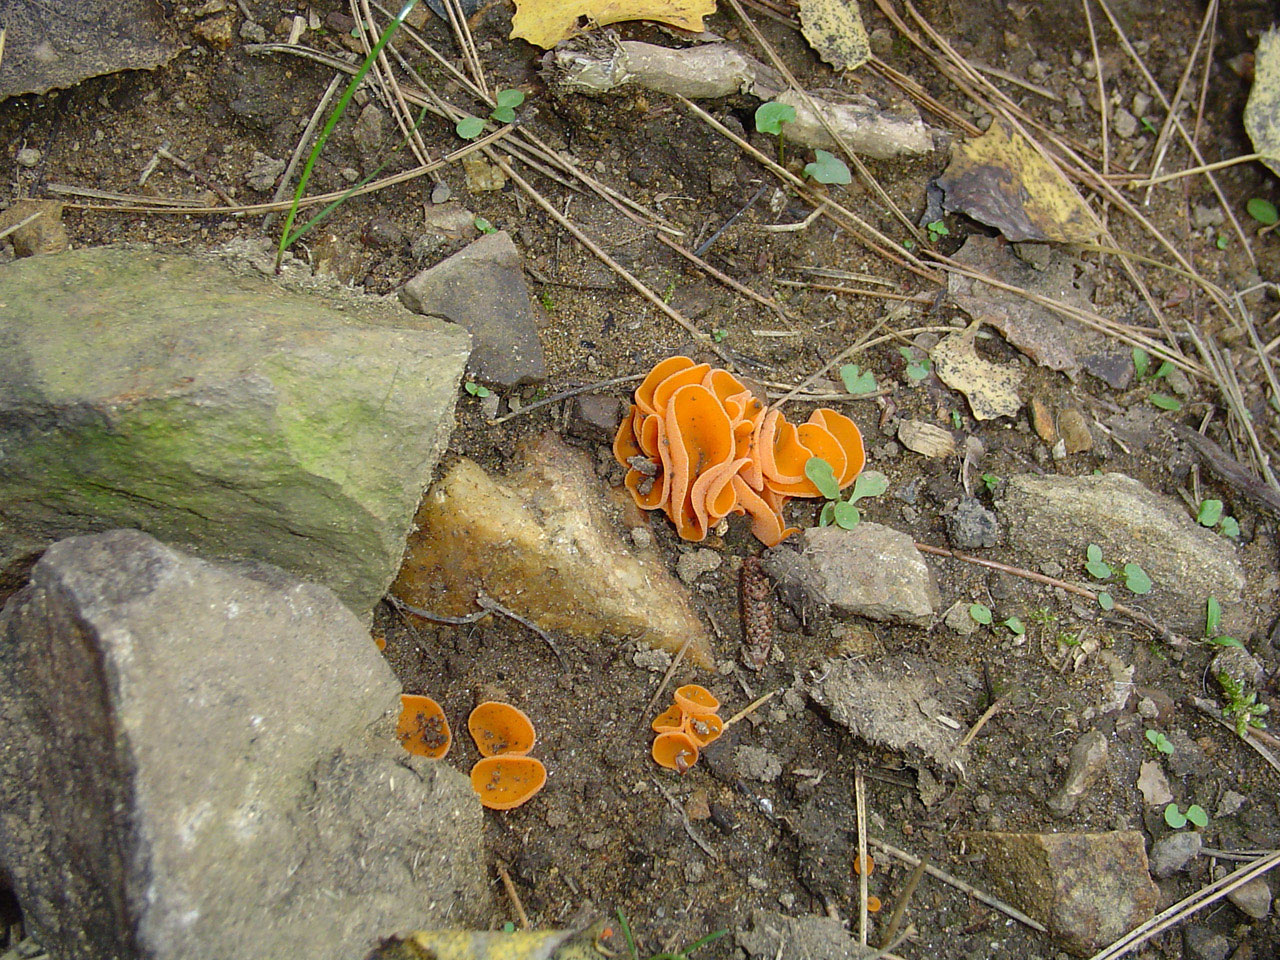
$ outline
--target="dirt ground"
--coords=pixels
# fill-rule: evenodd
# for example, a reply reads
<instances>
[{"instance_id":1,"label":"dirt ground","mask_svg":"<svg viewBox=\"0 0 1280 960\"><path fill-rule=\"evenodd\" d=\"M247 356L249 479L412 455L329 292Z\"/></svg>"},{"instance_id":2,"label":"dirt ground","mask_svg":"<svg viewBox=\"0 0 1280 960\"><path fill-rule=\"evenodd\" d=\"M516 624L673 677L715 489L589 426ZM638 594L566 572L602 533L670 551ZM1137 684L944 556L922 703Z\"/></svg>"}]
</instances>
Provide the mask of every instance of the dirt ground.
<instances>
[{"instance_id":1,"label":"dirt ground","mask_svg":"<svg viewBox=\"0 0 1280 960\"><path fill-rule=\"evenodd\" d=\"M1134 697L1122 712L1096 716L1112 681L1100 649L1134 666L1137 691L1166 706L1158 725L1185 746L1171 776L1176 796L1214 813L1228 790L1248 798L1238 813L1210 820L1204 845L1223 850L1280 846L1280 777L1244 744L1187 705L1190 697L1216 695L1205 669L1213 651L1197 646L1178 654L1126 620L1103 618L1041 585L945 559L933 563L945 600L981 601L1027 623L1026 636L815 621L803 625L779 605L777 644L782 654L757 675L733 666L740 636L736 570L761 548L740 522L706 543L726 558L694 591L718 629L716 673L681 670L674 681L706 683L733 713L763 693L811 679L828 657L860 648L931 658L965 681L953 694L971 725L997 696L1008 701L977 738L967 777L931 795L901 758L866 749L812 708L790 711L780 696L707 752L706 761L679 779L652 764L644 710L662 675L636 666L633 643L561 640L575 667L566 675L540 640L507 621L460 628L411 627L387 610L379 618L390 660L408 691L432 694L458 726L480 691L498 687L535 719L551 781L534 803L485 819L493 857L506 863L532 923L549 928L565 922L585 900L630 917L644 952L670 951L718 929L743 930L754 908L857 917L853 771L866 771L871 832L982 888L990 882L959 840L965 830L1167 830L1134 788L1140 761L1155 757ZM498 2L474 20L478 51L492 86L525 90L520 122L604 181L684 227L691 249L769 188L707 251L714 267L784 302L800 331L700 272L602 201L532 174L533 183L635 274L718 341L746 375L781 384L800 382L880 321L894 302L784 285L810 266L876 275L895 293L927 296L893 325L943 328L964 318L933 286L877 256L821 218L802 231L765 233L759 225L804 221L810 208L775 188L770 173L671 99L638 91L603 99L552 95L539 79L540 50L508 38L510 8ZM132 214L89 209L57 184L150 196L270 199L244 182L256 152L287 159L332 75L325 66L295 57L249 54L239 32L247 11L272 39L310 9L288 0L246 0L238 5L178 5L173 14L186 50L161 70L101 77L66 91L0 103L0 141L11 158L25 147L40 151L35 166L12 165L7 198L56 197L67 202L64 218L73 246L144 240L180 252L265 235L262 216ZM1194 455L1173 440L1170 422L1196 426L1219 398L1194 384L1181 413L1158 413L1147 443L1124 450L1111 443L1056 461L1026 419L975 422L963 398L935 378L910 379L899 344L883 344L862 357L888 395L841 405L867 436L869 464L889 476L890 492L867 507L867 516L934 545L948 543L942 508L961 493L955 459L929 460L905 451L881 430L882 418L919 419L984 442L983 474L1123 472L1171 495L1189 487ZM517 239L541 313L549 377L522 398L647 371L658 358L689 349L689 338L512 188L472 194L457 165L439 173L457 201ZM935 0L920 9L967 56L1050 89L1056 100L1001 82L1023 107L1086 144L1099 142L1087 31L1077 8L976 0ZM306 258L327 234L350 250L353 284L383 295L462 244L450 242L423 259L414 254L433 184L424 178L346 203L296 252ZM925 880L910 904L917 935L897 950L907 958L1057 957L1060 946L949 887ZM1156 191L1144 213L1191 255L1200 272L1230 290L1280 275L1280 239L1259 239L1257 275L1236 243L1218 249L1219 228L1193 226L1192 211L1213 198L1201 179ZM1202 495L1220 497L1242 526L1240 553L1249 570L1255 632L1244 640L1269 671L1264 700L1277 698L1276 521L1202 469ZM1239 119L1248 88L1238 57L1251 49L1266 6L1237 3L1225 12L1199 136L1210 161L1249 151ZM1116 390L1086 375L1077 382L1029 363L997 336L980 347L989 360L1024 364L1023 394L1103 420L1148 408L1145 390ZM1140 3L1131 24L1163 89L1175 88L1201 21L1197 2ZM491 427L479 399L463 395L452 450L499 470L520 440L563 425L558 404ZM1053 820L1044 801L1060 786L1070 746L1093 726L1112 740L1109 769L1071 819ZM791 27L757 14L761 29L808 88L862 89L899 99L884 80L832 74ZM869 30L890 28L882 59L967 116L966 99L869 4L862 4ZM340 189L378 164L354 129L354 111L338 125L314 174L313 191ZM885 190L913 219L924 211L926 187L948 162L945 149L922 160L868 163ZM1280 924L1217 905L1196 920L1264 957L1280 953ZM1142 318L1140 299L1112 259L1085 252L1076 262L1111 315ZM1240 216L1249 197L1276 197L1276 180L1249 164L1219 174L1229 201ZM321 1L307 45L341 52L351 23L344 4ZM1175 320L1204 315L1177 273L1151 272L1152 293ZM703 106L771 155L775 141L753 131L754 100L740 95ZM1145 89L1109 31L1099 41L1124 105ZM764 748L782 768L770 782L741 778L728 758L742 744ZM857 183L832 193L895 238L903 231ZM891 909L908 871L880 856L869 886ZM1160 886L1169 903L1209 882L1206 861ZM407 47L403 50L447 99L465 101L458 85ZM968 235L993 232L955 215L937 249L953 254ZM730 12L717 13L707 27L747 50L752 44ZM200 23L230 16L236 31L225 49L199 35ZM429 117L423 131L437 154L459 145L450 126ZM1122 246L1159 254L1126 217L1111 219ZM651 530L672 563L688 549L658 515ZM1148 943L1139 956L1183 957L1177 929ZM620 25L621 36L670 44L667 33L649 24ZM433 17L421 33L454 58L449 28ZM163 160L139 188L138 179L163 144L193 172ZM1112 139L1123 166L1153 139ZM664 790L680 804L712 854L693 844ZM477 757L460 736L449 761L465 771ZM707 958L734 956L731 936L704 948ZM1025 559L999 546L981 554L1021 567ZM592 444L606 478L621 480L600 443ZM389 123L377 154L400 140ZM1256 305L1259 321L1275 313L1274 300ZM1070 579L1083 558L1059 558ZM1275 412L1262 406L1258 420L1272 429ZM927 349L938 334L909 337Z\"/></svg>"}]
</instances>

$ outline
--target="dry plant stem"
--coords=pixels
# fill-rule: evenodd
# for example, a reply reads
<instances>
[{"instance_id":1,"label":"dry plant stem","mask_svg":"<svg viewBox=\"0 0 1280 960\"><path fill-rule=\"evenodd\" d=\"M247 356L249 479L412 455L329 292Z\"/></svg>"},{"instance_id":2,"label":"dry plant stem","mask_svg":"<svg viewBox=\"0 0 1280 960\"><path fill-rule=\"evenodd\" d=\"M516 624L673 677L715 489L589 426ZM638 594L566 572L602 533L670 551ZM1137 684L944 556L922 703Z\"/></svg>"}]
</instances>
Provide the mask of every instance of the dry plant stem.
<instances>
[{"instance_id":1,"label":"dry plant stem","mask_svg":"<svg viewBox=\"0 0 1280 960\"><path fill-rule=\"evenodd\" d=\"M461 51L471 71L475 84L480 91L484 100L488 101L490 96L478 52L461 4L456 0L442 0L450 23Z\"/></svg>"},{"instance_id":2,"label":"dry plant stem","mask_svg":"<svg viewBox=\"0 0 1280 960\"><path fill-rule=\"evenodd\" d=\"M1231 733L1233 737L1238 736L1235 727L1223 718L1221 709L1215 703L1196 697L1192 702L1200 711ZM1280 759L1254 735L1255 731L1250 728L1249 735L1243 738L1244 742L1254 749L1272 769L1280 774Z\"/></svg>"},{"instance_id":3,"label":"dry plant stem","mask_svg":"<svg viewBox=\"0 0 1280 960\"><path fill-rule=\"evenodd\" d=\"M1089 960L1117 960L1158 934L1198 911L1212 904L1255 877L1263 875L1280 864L1280 850L1235 871L1178 902L1094 955Z\"/></svg>"},{"instance_id":4,"label":"dry plant stem","mask_svg":"<svg viewBox=\"0 0 1280 960\"><path fill-rule=\"evenodd\" d=\"M595 391L600 389L643 380L646 375L638 374L593 383L560 392L524 406L518 410L498 418L487 421L489 425L499 425L537 409L581 394Z\"/></svg>"},{"instance_id":5,"label":"dry plant stem","mask_svg":"<svg viewBox=\"0 0 1280 960\"><path fill-rule=\"evenodd\" d=\"M983 713L960 742L959 748L966 747L977 735L989 720L997 714L1004 706L1006 701L1002 698L994 701Z\"/></svg>"},{"instance_id":6,"label":"dry plant stem","mask_svg":"<svg viewBox=\"0 0 1280 960\"><path fill-rule=\"evenodd\" d=\"M1048 932L1046 927L1015 908L921 859L901 849L870 836L867 841L877 849L913 867L923 864L926 873L996 909L1017 921L1039 932Z\"/></svg>"},{"instance_id":7,"label":"dry plant stem","mask_svg":"<svg viewBox=\"0 0 1280 960\"><path fill-rule=\"evenodd\" d=\"M566 672L570 672L573 668L552 637L530 620L511 610L481 591L477 591L476 603L484 610L498 613L524 626L538 635L547 645L559 661L561 666Z\"/></svg>"},{"instance_id":8,"label":"dry plant stem","mask_svg":"<svg viewBox=\"0 0 1280 960\"><path fill-rule=\"evenodd\" d=\"M686 833L695 844L712 860L720 859L718 854L696 830L693 826L683 806L658 780L651 778L651 781L680 817Z\"/></svg>"},{"instance_id":9,"label":"dry plant stem","mask_svg":"<svg viewBox=\"0 0 1280 960\"><path fill-rule=\"evenodd\" d=\"M901 250L895 242L864 221L850 210L826 197L817 196L803 180L784 168L726 127L699 106L678 93L674 98L682 103L686 108L793 187L812 204L822 209L823 213L841 225L853 231L870 250L931 282L940 283L942 279L916 257Z\"/></svg>"},{"instance_id":10,"label":"dry plant stem","mask_svg":"<svg viewBox=\"0 0 1280 960\"><path fill-rule=\"evenodd\" d=\"M923 243L924 239L918 228L893 201L847 142L832 125L807 92L799 83L784 62L743 9L738 0L729 0L730 5L774 66L819 121L851 162L863 183L870 188L884 206L918 242Z\"/></svg>"},{"instance_id":11,"label":"dry plant stem","mask_svg":"<svg viewBox=\"0 0 1280 960\"><path fill-rule=\"evenodd\" d=\"M753 713L777 694L780 690L776 689L763 695L755 700L746 707L736 713L724 723L722 729L726 730L730 727Z\"/></svg>"},{"instance_id":12,"label":"dry plant stem","mask_svg":"<svg viewBox=\"0 0 1280 960\"><path fill-rule=\"evenodd\" d=\"M680 647L650 700L641 714L636 729L642 728L649 722L648 718L656 703L680 665L693 639L692 633Z\"/></svg>"},{"instance_id":13,"label":"dry plant stem","mask_svg":"<svg viewBox=\"0 0 1280 960\"><path fill-rule=\"evenodd\" d=\"M971 137L980 136L983 131L966 118L951 109L930 95L918 82L873 56L868 65L883 77L898 86L910 97L945 123Z\"/></svg>"},{"instance_id":14,"label":"dry plant stem","mask_svg":"<svg viewBox=\"0 0 1280 960\"><path fill-rule=\"evenodd\" d=\"M293 152L272 198L275 203L285 202L291 191L290 185L298 167L310 146L323 120L325 112L330 102L341 86L343 74L339 72L334 75L312 114ZM269 231L275 219L275 213L269 213L264 217L262 228L264 232Z\"/></svg>"},{"instance_id":15,"label":"dry plant stem","mask_svg":"<svg viewBox=\"0 0 1280 960\"><path fill-rule=\"evenodd\" d=\"M1197 164L1206 165L1203 156L1194 140L1186 130L1173 107L1141 58L1133 48L1123 29L1114 16L1106 0L1097 0L1126 52L1138 68L1152 93L1157 97ZM1215 178L1206 173L1206 178L1250 259L1251 266L1257 267L1257 262L1250 240L1244 231Z\"/></svg>"},{"instance_id":16,"label":"dry plant stem","mask_svg":"<svg viewBox=\"0 0 1280 960\"><path fill-rule=\"evenodd\" d=\"M496 156L492 159L506 175L558 223L563 228L571 234L591 252L620 276L634 289L663 313L675 321L703 345L710 349L732 369L734 365L732 359L705 333L696 328L684 315L673 309L636 277L620 265L512 169L505 159Z\"/></svg>"},{"instance_id":17,"label":"dry plant stem","mask_svg":"<svg viewBox=\"0 0 1280 960\"><path fill-rule=\"evenodd\" d=\"M1095 74L1099 92L1101 142L1102 148L1102 168L1104 172L1110 168L1109 114L1109 105L1106 93L1105 75L1097 43L1096 33L1091 11L1090 0L1081 0L1086 20L1095 68Z\"/></svg>"},{"instance_id":18,"label":"dry plant stem","mask_svg":"<svg viewBox=\"0 0 1280 960\"><path fill-rule=\"evenodd\" d=\"M390 109L403 136L408 143L420 166L430 162L430 158L388 62L385 47L379 53L373 65L373 73L381 90L384 101ZM362 47L366 58L380 33L371 13L367 0L350 0L351 15L359 32Z\"/></svg>"},{"instance_id":19,"label":"dry plant stem","mask_svg":"<svg viewBox=\"0 0 1280 960\"><path fill-rule=\"evenodd\" d=\"M31 214L19 222L12 225L0 232L0 239L7 237L18 230L34 221L44 214L42 210L35 213Z\"/></svg>"},{"instance_id":20,"label":"dry plant stem","mask_svg":"<svg viewBox=\"0 0 1280 960\"><path fill-rule=\"evenodd\" d=\"M890 949L898 943L894 938L905 916L908 905L926 870L928 860L922 860L916 864L908 878L906 883L896 899L896 903L882 938L883 949Z\"/></svg>"},{"instance_id":21,"label":"dry plant stem","mask_svg":"<svg viewBox=\"0 0 1280 960\"><path fill-rule=\"evenodd\" d=\"M434 622L451 625L464 625L474 623L490 615L488 611L483 610L470 614L456 617L437 614L401 600L393 594L387 593L383 599L402 614L407 613Z\"/></svg>"},{"instance_id":22,"label":"dry plant stem","mask_svg":"<svg viewBox=\"0 0 1280 960\"><path fill-rule=\"evenodd\" d=\"M863 946L867 946L868 906L867 901L868 893L869 861L867 853L865 780L861 769L855 769L855 807L858 836L857 855L859 859L859 941Z\"/></svg>"},{"instance_id":23,"label":"dry plant stem","mask_svg":"<svg viewBox=\"0 0 1280 960\"><path fill-rule=\"evenodd\" d=\"M100 211L139 212L153 214L219 214L231 216L241 216L288 211L292 205L291 201L271 202L234 206L216 206L193 205L182 201L164 201L130 195L52 183L46 186L50 193L121 201L110 205L102 204L68 203L68 207ZM507 125L481 139L472 142L432 163L385 177L350 191L340 191L303 197L298 204L300 209L330 202L345 197L349 198L373 193L390 186L410 181L451 164L504 138L514 129L512 125Z\"/></svg>"},{"instance_id":24,"label":"dry plant stem","mask_svg":"<svg viewBox=\"0 0 1280 960\"><path fill-rule=\"evenodd\" d=\"M922 552L938 556L949 557L1058 588L1088 599L1096 603L1098 599L1097 593L1073 583L1002 563L968 555L946 548L916 542L915 546ZM1144 612L1116 602L1111 611L1123 615L1156 633L1164 641L1174 647L1181 648L1187 646L1188 641L1159 624Z\"/></svg>"},{"instance_id":25,"label":"dry plant stem","mask_svg":"<svg viewBox=\"0 0 1280 960\"><path fill-rule=\"evenodd\" d=\"M495 865L504 886L505 891L513 906L522 930L529 930L531 926L521 900L510 875L507 865L499 859Z\"/></svg>"},{"instance_id":26,"label":"dry plant stem","mask_svg":"<svg viewBox=\"0 0 1280 960\"><path fill-rule=\"evenodd\" d=\"M199 183L216 193L226 204L231 205L236 203L223 188L216 182L202 174L184 160L174 154L163 145L156 150L158 157L168 160Z\"/></svg>"},{"instance_id":27,"label":"dry plant stem","mask_svg":"<svg viewBox=\"0 0 1280 960\"><path fill-rule=\"evenodd\" d=\"M762 295L714 267L691 251L660 233L656 233L656 238L722 283L739 293L770 309L793 330L798 329L792 319L776 300Z\"/></svg>"}]
</instances>

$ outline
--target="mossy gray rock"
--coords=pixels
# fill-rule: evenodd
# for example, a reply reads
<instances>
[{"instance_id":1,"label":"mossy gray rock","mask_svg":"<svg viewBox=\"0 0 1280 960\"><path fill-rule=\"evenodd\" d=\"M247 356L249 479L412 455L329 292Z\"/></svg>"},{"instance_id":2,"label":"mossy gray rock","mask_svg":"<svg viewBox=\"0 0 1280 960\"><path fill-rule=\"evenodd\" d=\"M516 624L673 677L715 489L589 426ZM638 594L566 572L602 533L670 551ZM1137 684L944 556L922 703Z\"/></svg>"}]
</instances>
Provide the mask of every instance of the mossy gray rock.
<instances>
[{"instance_id":1,"label":"mossy gray rock","mask_svg":"<svg viewBox=\"0 0 1280 960\"><path fill-rule=\"evenodd\" d=\"M357 614L366 615L393 578L418 501L449 438L458 383L470 349L466 332L447 323L414 316L390 301L285 289L261 276L242 274L223 264L124 248L97 248L17 261L0 270L0 583L16 581L43 547L68 535L134 527L208 557L264 560L333 589Z\"/></svg>"}]
</instances>

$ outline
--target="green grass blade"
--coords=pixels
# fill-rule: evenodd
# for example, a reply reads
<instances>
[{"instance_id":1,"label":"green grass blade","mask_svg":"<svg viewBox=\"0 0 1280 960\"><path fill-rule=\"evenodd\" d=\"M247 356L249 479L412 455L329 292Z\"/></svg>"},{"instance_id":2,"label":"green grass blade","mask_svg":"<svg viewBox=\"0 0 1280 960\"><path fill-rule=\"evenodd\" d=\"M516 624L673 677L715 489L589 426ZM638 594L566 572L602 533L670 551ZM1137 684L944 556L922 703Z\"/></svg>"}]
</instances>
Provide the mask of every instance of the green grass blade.
<instances>
[{"instance_id":1,"label":"green grass blade","mask_svg":"<svg viewBox=\"0 0 1280 960\"><path fill-rule=\"evenodd\" d=\"M278 272L284 254L297 237L291 237L291 229L314 167L330 135L342 117L353 96L381 52L390 40L404 19L416 5L417 0L408 0L401 11L386 27L356 73L352 77L317 138L301 173L291 206L282 231L276 259L276 268Z\"/></svg>"}]
</instances>

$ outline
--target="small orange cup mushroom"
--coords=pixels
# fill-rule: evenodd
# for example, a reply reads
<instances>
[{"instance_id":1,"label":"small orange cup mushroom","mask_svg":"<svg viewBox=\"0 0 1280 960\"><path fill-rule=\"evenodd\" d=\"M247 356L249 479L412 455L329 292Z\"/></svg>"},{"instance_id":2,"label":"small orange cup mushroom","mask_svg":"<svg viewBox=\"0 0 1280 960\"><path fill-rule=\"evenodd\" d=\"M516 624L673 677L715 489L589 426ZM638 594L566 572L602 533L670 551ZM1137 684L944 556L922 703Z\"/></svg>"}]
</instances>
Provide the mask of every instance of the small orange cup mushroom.
<instances>
[{"instance_id":1,"label":"small orange cup mushroom","mask_svg":"<svg viewBox=\"0 0 1280 960\"><path fill-rule=\"evenodd\" d=\"M874 860L869 853L865 856L866 866L866 871L868 878L874 872L875 866ZM855 857L853 864L853 871L856 876L862 874L862 865L861 858Z\"/></svg>"},{"instance_id":2,"label":"small orange cup mushroom","mask_svg":"<svg viewBox=\"0 0 1280 960\"><path fill-rule=\"evenodd\" d=\"M413 754L435 759L444 758L452 744L452 734L442 708L437 702L426 696L405 694L401 696L402 709L397 726L397 738L405 750Z\"/></svg>"},{"instance_id":3,"label":"small orange cup mushroom","mask_svg":"<svg viewBox=\"0 0 1280 960\"><path fill-rule=\"evenodd\" d=\"M545 768L541 762L533 758L508 754L483 758L473 767L470 777L472 786L483 806L490 809L507 810L520 806L540 791L546 782L547 776Z\"/></svg>"},{"instance_id":4,"label":"small orange cup mushroom","mask_svg":"<svg viewBox=\"0 0 1280 960\"><path fill-rule=\"evenodd\" d=\"M686 733L698 744L699 748L703 748L718 739L724 728L723 722L717 714L709 714L686 716Z\"/></svg>"},{"instance_id":5,"label":"small orange cup mushroom","mask_svg":"<svg viewBox=\"0 0 1280 960\"><path fill-rule=\"evenodd\" d=\"M720 705L719 700L702 686L695 684L688 684L677 689L674 694L675 704L686 714L692 716L714 714Z\"/></svg>"},{"instance_id":6,"label":"small orange cup mushroom","mask_svg":"<svg viewBox=\"0 0 1280 960\"><path fill-rule=\"evenodd\" d=\"M661 766L683 774L697 762L700 751L696 742L689 734L678 731L661 733L657 736L652 746L652 758Z\"/></svg>"},{"instance_id":7,"label":"small orange cup mushroom","mask_svg":"<svg viewBox=\"0 0 1280 960\"><path fill-rule=\"evenodd\" d=\"M877 914L882 908L882 902L876 895L868 895L867 900L867 910L869 914Z\"/></svg>"},{"instance_id":8,"label":"small orange cup mushroom","mask_svg":"<svg viewBox=\"0 0 1280 960\"><path fill-rule=\"evenodd\" d=\"M679 732L685 729L688 718L678 704L674 704L654 718L651 726L654 733Z\"/></svg>"},{"instance_id":9,"label":"small orange cup mushroom","mask_svg":"<svg viewBox=\"0 0 1280 960\"><path fill-rule=\"evenodd\" d=\"M536 740L535 728L527 715L512 705L494 701L487 701L478 705L469 716L468 728L480 753L486 758L501 755L523 756L529 753Z\"/></svg>"}]
</instances>

